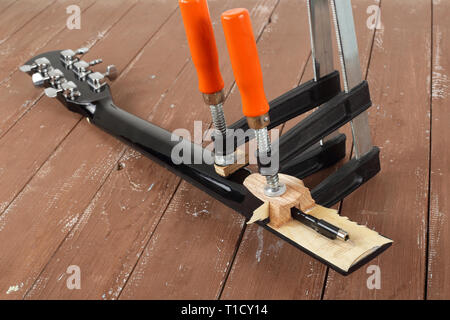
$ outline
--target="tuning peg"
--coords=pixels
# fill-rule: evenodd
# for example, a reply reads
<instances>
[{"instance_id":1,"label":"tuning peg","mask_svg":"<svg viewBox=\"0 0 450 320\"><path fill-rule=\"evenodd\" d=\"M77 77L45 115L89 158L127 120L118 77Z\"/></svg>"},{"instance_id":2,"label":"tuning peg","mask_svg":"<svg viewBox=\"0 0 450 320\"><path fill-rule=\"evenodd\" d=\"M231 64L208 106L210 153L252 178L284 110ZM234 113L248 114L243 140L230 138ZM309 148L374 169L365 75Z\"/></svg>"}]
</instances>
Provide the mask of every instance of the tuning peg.
<instances>
[{"instance_id":1,"label":"tuning peg","mask_svg":"<svg viewBox=\"0 0 450 320\"><path fill-rule=\"evenodd\" d=\"M36 70L38 70L41 72L49 68L51 65L50 61L47 58L43 57L35 60L35 62L31 65L22 65L20 68L19 66L19 70L26 73L29 72Z\"/></svg>"},{"instance_id":2,"label":"tuning peg","mask_svg":"<svg viewBox=\"0 0 450 320\"><path fill-rule=\"evenodd\" d=\"M52 98L58 97L57 96L57 94L64 91L62 90L64 89L59 88L61 89L50 88L46 88L44 91L47 97Z\"/></svg>"},{"instance_id":3,"label":"tuning peg","mask_svg":"<svg viewBox=\"0 0 450 320\"><path fill-rule=\"evenodd\" d=\"M115 65L109 65L108 67L107 65L107 70L103 75L107 77L108 79L112 81L116 79L117 79L118 75L118 71Z\"/></svg>"},{"instance_id":4,"label":"tuning peg","mask_svg":"<svg viewBox=\"0 0 450 320\"><path fill-rule=\"evenodd\" d=\"M88 62L81 60L73 64L73 70L77 75L79 78L83 78L88 74L92 72L87 69L90 67L99 64L103 62L102 59L98 59Z\"/></svg>"},{"instance_id":5,"label":"tuning peg","mask_svg":"<svg viewBox=\"0 0 450 320\"><path fill-rule=\"evenodd\" d=\"M60 54L61 58L64 58L64 60L73 60L73 58L77 55L82 55L86 54L89 50L88 48L80 48L75 51L69 49L61 51Z\"/></svg>"},{"instance_id":6,"label":"tuning peg","mask_svg":"<svg viewBox=\"0 0 450 320\"><path fill-rule=\"evenodd\" d=\"M60 52L60 57L62 61L66 66L70 66L71 65L78 60L78 57L75 56L79 55L83 55L86 54L89 50L89 48L83 48L85 47L81 48L80 48L75 51L74 51L70 49L64 50Z\"/></svg>"},{"instance_id":7,"label":"tuning peg","mask_svg":"<svg viewBox=\"0 0 450 320\"><path fill-rule=\"evenodd\" d=\"M78 49L77 49L75 53L77 55L83 55L87 53L88 51L89 53L89 48L83 47Z\"/></svg>"},{"instance_id":8,"label":"tuning peg","mask_svg":"<svg viewBox=\"0 0 450 320\"><path fill-rule=\"evenodd\" d=\"M20 71L24 72L26 73L31 71L35 69L36 68L38 67L34 65L23 65L19 67Z\"/></svg>"},{"instance_id":9,"label":"tuning peg","mask_svg":"<svg viewBox=\"0 0 450 320\"><path fill-rule=\"evenodd\" d=\"M36 73L32 75L32 81L34 85L38 87L43 85L46 81L50 81L54 84L58 83L60 80L64 78L64 74L58 69L53 69L48 72L47 76L44 76L40 73Z\"/></svg>"},{"instance_id":10,"label":"tuning peg","mask_svg":"<svg viewBox=\"0 0 450 320\"><path fill-rule=\"evenodd\" d=\"M75 90L77 89L77 85L71 81L61 83L61 87L57 89L55 88L46 88L44 91L47 97L54 98L60 93L64 93L62 94L67 98L72 99L72 100L81 95L80 91Z\"/></svg>"},{"instance_id":11,"label":"tuning peg","mask_svg":"<svg viewBox=\"0 0 450 320\"><path fill-rule=\"evenodd\" d=\"M116 79L118 75L118 73L117 68L113 65L109 65L106 72L105 73L95 72L88 75L88 83L94 91L98 91L103 87L106 85L105 77L112 81Z\"/></svg>"}]
</instances>

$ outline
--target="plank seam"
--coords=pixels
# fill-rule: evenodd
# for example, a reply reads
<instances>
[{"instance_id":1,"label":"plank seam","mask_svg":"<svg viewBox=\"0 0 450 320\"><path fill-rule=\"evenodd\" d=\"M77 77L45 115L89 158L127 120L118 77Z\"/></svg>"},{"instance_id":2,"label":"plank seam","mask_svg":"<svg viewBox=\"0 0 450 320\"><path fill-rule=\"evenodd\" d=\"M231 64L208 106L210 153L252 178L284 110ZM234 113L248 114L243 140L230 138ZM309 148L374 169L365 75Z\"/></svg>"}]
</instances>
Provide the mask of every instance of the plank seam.
<instances>
[{"instance_id":1,"label":"plank seam","mask_svg":"<svg viewBox=\"0 0 450 320\"><path fill-rule=\"evenodd\" d=\"M431 181L432 159L432 139L433 137L432 132L433 116L432 112L433 108L433 76L434 64L435 62L433 58L434 56L434 9L433 0L430 0L431 13L431 17L430 38L431 36L430 57L431 61L430 66L430 86L429 90L430 94L430 114L429 121L430 119L429 128L430 132L429 147L429 161L428 184L428 191L427 214L426 218L427 228L426 239L425 260L424 295L423 300L428 300L428 286L430 263L430 238L431 200Z\"/></svg>"},{"instance_id":2,"label":"plank seam","mask_svg":"<svg viewBox=\"0 0 450 320\"><path fill-rule=\"evenodd\" d=\"M83 211L83 213L78 220L78 222L73 225L68 231L66 235L63 240L59 243L57 247L49 258L47 262L43 267L34 281L27 290L24 295L22 299L24 300L37 285L38 281L45 270L50 263L53 258L67 239L67 238L71 233L78 225L82 220L83 215L87 210L89 206L89 204ZM94 193L89 202L90 205L101 189L104 183L109 177L112 174L113 170L111 170L106 176L103 181ZM123 156L124 151L122 151L119 157ZM78 124L84 119L80 119L77 123ZM75 128L77 126L74 126L71 131L72 132Z\"/></svg>"},{"instance_id":3,"label":"plank seam","mask_svg":"<svg viewBox=\"0 0 450 320\"><path fill-rule=\"evenodd\" d=\"M50 3L42 9L32 16L25 22L16 30L14 31L8 36L4 39L1 40L0 44L2 44L4 43L28 24L32 21L39 15L56 2L56 0L52 1L50 1ZM14 2L10 4L5 10L11 7L11 5L15 3L16 2Z\"/></svg>"},{"instance_id":4,"label":"plank seam","mask_svg":"<svg viewBox=\"0 0 450 320\"><path fill-rule=\"evenodd\" d=\"M14 4L18 1L16 0L13 1L4 8L2 13L0 14L4 14L5 12L6 11Z\"/></svg>"},{"instance_id":5,"label":"plank seam","mask_svg":"<svg viewBox=\"0 0 450 320\"><path fill-rule=\"evenodd\" d=\"M122 294L124 289L127 285L131 276L134 272L139 263L141 258L143 255L143 253L149 244L153 237L158 227L164 216L165 211L166 212L172 201L175 196L176 192L183 181L182 179L178 179L178 182L174 192L172 194L168 200L168 201L166 205L155 226L151 232L149 237L139 254L139 258L136 261L133 267L125 281L117 296L117 299L120 299L121 295Z\"/></svg>"}]
</instances>

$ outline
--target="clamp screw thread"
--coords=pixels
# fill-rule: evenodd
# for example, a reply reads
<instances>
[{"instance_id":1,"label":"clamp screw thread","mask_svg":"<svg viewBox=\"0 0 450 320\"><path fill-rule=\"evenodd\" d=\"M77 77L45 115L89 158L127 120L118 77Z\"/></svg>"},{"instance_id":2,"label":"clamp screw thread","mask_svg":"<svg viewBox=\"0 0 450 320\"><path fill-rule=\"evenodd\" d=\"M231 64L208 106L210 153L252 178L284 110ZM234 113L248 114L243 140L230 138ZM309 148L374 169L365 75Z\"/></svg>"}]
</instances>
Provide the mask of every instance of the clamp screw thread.
<instances>
[{"instance_id":1,"label":"clamp screw thread","mask_svg":"<svg viewBox=\"0 0 450 320\"><path fill-rule=\"evenodd\" d=\"M213 122L215 129L219 132L224 136L226 136L227 130L226 122L223 110L223 105L224 104L220 103L216 105L210 105L210 108Z\"/></svg>"},{"instance_id":2,"label":"clamp screw thread","mask_svg":"<svg viewBox=\"0 0 450 320\"><path fill-rule=\"evenodd\" d=\"M278 173L270 176L266 176L266 185L264 189L267 196L271 196L273 197L282 195L286 191L286 186L280 183ZM268 155L271 151L271 144L268 132L267 127L263 127L265 128L255 130L255 134L257 139L258 150L258 154Z\"/></svg>"}]
</instances>

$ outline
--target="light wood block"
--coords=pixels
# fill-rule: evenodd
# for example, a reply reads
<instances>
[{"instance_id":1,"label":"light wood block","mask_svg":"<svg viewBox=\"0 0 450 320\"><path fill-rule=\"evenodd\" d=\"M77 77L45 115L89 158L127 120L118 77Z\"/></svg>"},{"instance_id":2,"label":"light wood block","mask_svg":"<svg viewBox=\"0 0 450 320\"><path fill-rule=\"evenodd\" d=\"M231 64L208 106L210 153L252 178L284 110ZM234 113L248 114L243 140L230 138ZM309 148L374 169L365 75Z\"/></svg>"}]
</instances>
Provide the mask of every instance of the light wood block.
<instances>
[{"instance_id":1,"label":"light wood block","mask_svg":"<svg viewBox=\"0 0 450 320\"><path fill-rule=\"evenodd\" d=\"M266 178L259 174L253 174L245 179L244 184L251 193L261 200L269 204L270 225L274 227L279 227L291 220L291 208L295 207L305 212L312 208L315 204L315 202L312 198L309 190L300 179L290 176L282 174L279 174L280 182L286 184L286 191L282 196L276 197L269 197L264 194L264 187L266 183Z\"/></svg>"}]
</instances>

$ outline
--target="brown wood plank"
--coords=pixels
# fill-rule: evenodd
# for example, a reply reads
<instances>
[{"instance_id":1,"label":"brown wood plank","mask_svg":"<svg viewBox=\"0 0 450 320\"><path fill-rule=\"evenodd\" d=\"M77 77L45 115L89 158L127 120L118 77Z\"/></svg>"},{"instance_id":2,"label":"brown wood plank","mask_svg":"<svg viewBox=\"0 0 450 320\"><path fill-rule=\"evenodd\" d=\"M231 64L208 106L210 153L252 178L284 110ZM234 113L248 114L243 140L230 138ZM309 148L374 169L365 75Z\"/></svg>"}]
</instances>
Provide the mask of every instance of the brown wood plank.
<instances>
[{"instance_id":1,"label":"brown wood plank","mask_svg":"<svg viewBox=\"0 0 450 320\"><path fill-rule=\"evenodd\" d=\"M28 297L66 297L117 298L120 292L165 208L164 204L171 199L172 194L180 180L147 159L129 160L131 152L129 150L121 161L126 164L125 169L118 172L114 170L86 212L86 222L82 221L57 252ZM183 27L181 21L181 17L178 12L167 26L171 25L158 38L160 42L152 44L134 64L127 77L131 81L120 86L121 90L135 97L127 109L143 117L147 118L152 110L152 120L160 126L164 122L166 128L175 128L183 125L183 121L165 123L165 117L170 118L173 108L185 108L199 111L183 114L188 115L182 120L191 123L196 119L206 119L200 94L198 93L193 66L189 65L177 76L173 87L161 97L153 90L148 90L147 85L159 81L162 88L167 88L176 75L168 69L189 55ZM76 292L69 292L63 282L56 282L62 271L67 267L67 263L77 263L86 273L86 288ZM243 2L234 0L225 2L210 2L210 8L213 16L217 22L221 12ZM260 28L269 15L260 5L268 2L248 0L249 6L254 8L253 13ZM96 155L88 166L106 172L103 162L97 162L96 158L104 156L106 150L99 150L100 154ZM124 244L119 247L110 240L112 234ZM97 144L99 131L94 129L92 140ZM108 215L110 224L105 227L102 212ZM175 104L174 99L179 99L179 93L183 94L183 104ZM80 152L76 146L64 152L75 154ZM226 82L231 84L231 69L228 67ZM102 260L103 264L91 264L94 256ZM128 223L122 217L123 213L129 215L133 223ZM222 39L219 51L224 55L224 43ZM84 185L80 183L77 192L83 192ZM115 248L113 255L106 248L110 246ZM74 247L79 247L83 254L73 251ZM122 145L111 137L111 144ZM142 197L149 193L149 200L142 201ZM144 217L146 223L139 223L139 216ZM155 57L165 57L164 61L155 61ZM110 192L113 186L121 186L114 192ZM97 243L95 250L88 244ZM267 7L273 6L274 1L269 1ZM215 23L216 30L220 29L220 23ZM138 175L142 179L136 184ZM202 107L194 109L194 104ZM167 51L174 55L167 56ZM154 75L156 79L149 81ZM154 105L154 109L147 108ZM116 193L120 189L120 196Z\"/></svg>"},{"instance_id":2,"label":"brown wood plank","mask_svg":"<svg viewBox=\"0 0 450 320\"><path fill-rule=\"evenodd\" d=\"M50 257L70 230L73 223L85 208L108 174L100 173L90 166L87 158L94 155L92 148L98 150L100 156L96 157L103 168L118 159L110 156L111 151L123 148L119 143L110 146L103 135L86 127L87 122L83 121L80 129L73 132L72 141L67 141L53 156L50 160L22 191L0 217L1 233L5 247L1 250L4 254L0 260L0 267L3 276L0 280L0 296L11 298L21 298L38 276ZM125 69L117 83L122 83L127 70L126 66L139 53L142 48L155 34L176 8L176 3L169 5L159 2L143 2L134 7L132 2L117 1L117 7L111 7L111 1L107 6L113 8L110 12L99 2L97 11L87 22L94 23L96 14L106 15L111 22L117 14L125 15L110 31L101 42L104 46L92 47L92 56L102 55L108 63L110 58L114 58L119 70ZM13 156L9 153L11 158L29 158L33 161L34 156L41 156L45 149L49 156L71 128L67 123L72 123L72 127L79 121L79 117L70 113L56 101L45 99L36 105L22 120L29 119L24 127L20 128L22 121L9 132L14 132L18 127L18 135L22 134L22 140L31 146L27 150L22 149ZM121 54L107 51L114 47L112 43L126 43L127 47L122 49ZM70 187L79 181L79 191L84 195L73 199ZM75 140L79 143L72 153L64 153L64 147L72 146ZM14 169L18 176L29 168L24 166ZM6 295L9 287L19 285L19 290ZM174 49L158 43L161 50ZM158 61L149 66L157 69ZM144 22L147 28L137 30ZM98 139L90 139L89 134L94 134ZM170 80L182 66L178 66ZM61 132L59 127L65 127L67 131ZM46 135L40 133L39 130L48 131ZM168 83L160 89L162 94ZM125 94L122 99L131 100ZM4 166L4 172L10 172L8 168ZM46 157L42 156L39 161L45 161ZM28 171L29 179L34 172ZM26 85L30 87L29 76ZM99 23L107 20L97 19ZM82 208L75 209L79 203ZM1 156L8 152L0 152ZM97 25L96 31L102 26ZM163 56L163 50L158 53ZM14 144L21 145L16 140Z\"/></svg>"},{"instance_id":3,"label":"brown wood plank","mask_svg":"<svg viewBox=\"0 0 450 320\"><path fill-rule=\"evenodd\" d=\"M450 98L450 84L449 80L450 60L450 23L448 16L450 9L450 3L445 1L433 1L433 72L432 81L431 140L432 144L431 155L431 183L429 216L428 273L427 299L450 299L450 259L449 255L450 247L450 223L448 218L450 214L450 203L449 199L450 191L450 153L449 149L450 141L450 115L448 109Z\"/></svg>"},{"instance_id":4,"label":"brown wood plank","mask_svg":"<svg viewBox=\"0 0 450 320\"><path fill-rule=\"evenodd\" d=\"M8 9L18 0L4 0L0 2L0 15L7 13L7 9Z\"/></svg>"},{"instance_id":5,"label":"brown wood plank","mask_svg":"<svg viewBox=\"0 0 450 320\"><path fill-rule=\"evenodd\" d=\"M366 286L369 275L364 267L347 278L330 271L325 292L325 299L423 299L425 280L425 253L426 247L428 184L430 136L430 91L431 34L430 29L431 22L430 1L416 1L413 9L407 0L396 1L382 1L381 6L384 29L377 32L368 75L372 99L376 108L370 110L370 120L374 143L381 147L381 173L359 190L343 201L342 214L362 224L366 224L395 241L392 247L369 264L379 266L381 274L381 290L371 289Z\"/></svg>"},{"instance_id":6,"label":"brown wood plank","mask_svg":"<svg viewBox=\"0 0 450 320\"><path fill-rule=\"evenodd\" d=\"M326 267L280 239L255 225L248 227L245 233L228 280L225 286L222 298L227 299L320 299L326 271ZM361 68L366 71L370 53L373 36L373 31L366 28L366 10L368 5L373 4L372 1L359 1L353 3L354 14L360 52ZM305 183L311 187L334 171L338 166L312 176L305 180ZM313 73L311 61L309 61L301 81L307 81L313 78ZM351 135L348 126L343 131L347 136L347 152L350 153L351 141ZM290 128L303 117L299 117L293 121L289 121L283 129L283 133ZM309 33L305 33L304 46L310 50ZM294 15L298 20L300 16L307 20L306 12L303 10ZM340 66L335 45L335 69L340 70Z\"/></svg>"},{"instance_id":7,"label":"brown wood plank","mask_svg":"<svg viewBox=\"0 0 450 320\"><path fill-rule=\"evenodd\" d=\"M0 45L7 41L11 35L18 31L26 24L44 10L46 10L48 6L52 4L55 0L34 1L32 0L23 0L15 3L10 6L7 11L2 8L8 7L9 1L3 1L0 4L0 12L1 16L0 23ZM8 53L7 49L3 48L0 52L0 64L1 62L3 53Z\"/></svg>"},{"instance_id":8,"label":"brown wood plank","mask_svg":"<svg viewBox=\"0 0 450 320\"><path fill-rule=\"evenodd\" d=\"M3 170L0 170L0 178L4 181L9 181L8 185L3 186L0 190L0 215L54 150L61 141L79 120L79 116L66 112L65 108L56 100L43 99L0 139L0 157ZM84 33L69 39L56 38L54 43L48 45L53 46L57 43L63 47L69 48L72 41L80 44L88 38L97 39L99 29L109 30L128 8L132 8L133 2L124 3L118 2L113 6L102 1L90 8L85 14ZM43 91L33 87L29 76L21 73L16 73L11 80L11 86L1 99L5 99L10 107L19 110L29 106L31 96L35 95L41 95ZM118 61L118 67L125 67L126 63L116 55L109 53L111 45L98 53L102 55L106 55ZM142 45L143 41L136 44L134 52L128 53L130 61ZM100 14L108 16L102 19L98 18ZM22 106L25 100L29 102ZM31 151L34 156L29 156Z\"/></svg>"}]
</instances>

